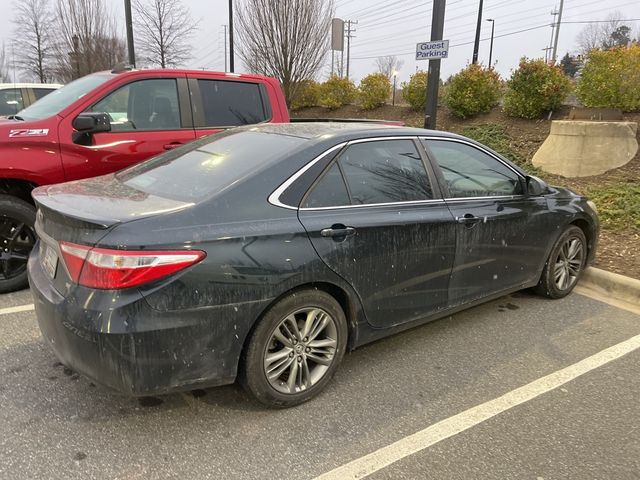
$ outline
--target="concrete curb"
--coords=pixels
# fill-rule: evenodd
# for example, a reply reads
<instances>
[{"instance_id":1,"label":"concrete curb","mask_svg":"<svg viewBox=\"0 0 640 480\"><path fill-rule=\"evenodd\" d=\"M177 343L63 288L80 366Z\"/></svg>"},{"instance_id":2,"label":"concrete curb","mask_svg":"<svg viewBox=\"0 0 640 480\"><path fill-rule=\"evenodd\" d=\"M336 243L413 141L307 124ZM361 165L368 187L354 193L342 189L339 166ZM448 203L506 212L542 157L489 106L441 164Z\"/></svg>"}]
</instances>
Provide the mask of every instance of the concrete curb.
<instances>
[{"instance_id":1,"label":"concrete curb","mask_svg":"<svg viewBox=\"0 0 640 480\"><path fill-rule=\"evenodd\" d=\"M634 310L640 309L640 280L621 275L592 267L588 267L584 272L579 284L580 290L588 290L597 294L628 305L634 307Z\"/></svg>"}]
</instances>

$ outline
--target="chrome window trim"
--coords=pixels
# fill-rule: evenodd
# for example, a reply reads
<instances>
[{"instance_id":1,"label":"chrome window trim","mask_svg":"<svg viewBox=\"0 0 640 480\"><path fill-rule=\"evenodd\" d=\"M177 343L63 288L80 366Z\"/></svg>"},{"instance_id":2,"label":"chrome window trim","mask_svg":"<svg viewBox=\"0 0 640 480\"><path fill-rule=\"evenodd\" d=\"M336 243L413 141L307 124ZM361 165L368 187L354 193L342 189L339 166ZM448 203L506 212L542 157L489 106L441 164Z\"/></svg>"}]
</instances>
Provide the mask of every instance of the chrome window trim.
<instances>
[{"instance_id":1,"label":"chrome window trim","mask_svg":"<svg viewBox=\"0 0 640 480\"><path fill-rule=\"evenodd\" d=\"M282 203L279 198L284 192L287 189L302 175L319 161L331 153L344 147L349 142L343 142L336 145L327 150L316 157L300 169L286 180L275 190L271 194L268 198L268 202L275 206L293 210L298 210L298 207L296 207Z\"/></svg>"},{"instance_id":2,"label":"chrome window trim","mask_svg":"<svg viewBox=\"0 0 640 480\"><path fill-rule=\"evenodd\" d=\"M448 202L464 201L481 200L501 200L520 199L524 199L528 196L520 194L522 195L503 195L489 196L467 197L446 197L444 200Z\"/></svg>"},{"instance_id":3,"label":"chrome window trim","mask_svg":"<svg viewBox=\"0 0 640 480\"><path fill-rule=\"evenodd\" d=\"M493 158L513 172L520 178L524 180L527 178L523 175L501 159L491 152L482 147L478 145L463 139L461 139L443 136L420 136L419 139L422 140L430 140L443 141L454 142L464 144L476 149L484 153ZM468 197L471 198L478 198L476 197Z\"/></svg>"},{"instance_id":4,"label":"chrome window trim","mask_svg":"<svg viewBox=\"0 0 640 480\"><path fill-rule=\"evenodd\" d=\"M308 208L301 208L285 204L280 201L280 196L302 175L314 165L323 158L336 150L353 144L369 142L389 140L408 140L415 141L420 139L415 135L405 135L403 136L392 136L363 138L346 141L332 147L315 158L291 176L269 195L268 202L275 206L292 210L313 210L324 209L347 208L382 205L387 205L443 201L442 199L414 201L410 202L396 202L356 205L350 205L326 207Z\"/></svg>"},{"instance_id":5,"label":"chrome window trim","mask_svg":"<svg viewBox=\"0 0 640 480\"><path fill-rule=\"evenodd\" d=\"M323 207L301 207L297 210L302 211L334 210L337 209L359 208L368 207L383 207L394 206L415 205L430 204L443 203L446 201L443 199L430 199L428 200L405 201L393 202L377 203L367 204L347 205Z\"/></svg>"}]
</instances>

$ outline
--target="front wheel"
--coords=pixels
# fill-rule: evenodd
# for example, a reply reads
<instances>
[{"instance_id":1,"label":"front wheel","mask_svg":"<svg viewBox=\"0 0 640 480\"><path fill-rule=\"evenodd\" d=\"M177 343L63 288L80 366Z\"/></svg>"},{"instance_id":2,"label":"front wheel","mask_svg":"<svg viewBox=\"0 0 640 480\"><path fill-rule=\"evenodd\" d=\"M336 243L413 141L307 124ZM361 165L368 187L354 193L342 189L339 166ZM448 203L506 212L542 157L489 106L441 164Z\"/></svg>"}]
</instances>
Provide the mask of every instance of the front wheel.
<instances>
[{"instance_id":1,"label":"front wheel","mask_svg":"<svg viewBox=\"0 0 640 480\"><path fill-rule=\"evenodd\" d=\"M34 231L35 215L35 209L31 204L10 195L0 195L0 293L10 292L24 288L28 285L27 274L27 262L29 254L35 244L36 236Z\"/></svg>"},{"instance_id":2,"label":"front wheel","mask_svg":"<svg viewBox=\"0 0 640 480\"><path fill-rule=\"evenodd\" d=\"M239 378L246 391L261 403L273 407L289 407L305 402L318 394L329 382L345 353L348 333L345 315L337 301L325 292L314 290L305 290L292 293L267 311L251 335L244 355Z\"/></svg>"},{"instance_id":3,"label":"front wheel","mask_svg":"<svg viewBox=\"0 0 640 480\"><path fill-rule=\"evenodd\" d=\"M577 283L586 265L587 253L587 241L583 232L578 226L570 226L563 233L556 242L544 267L540 281L534 290L538 293L549 298L561 298L569 294Z\"/></svg>"}]
</instances>

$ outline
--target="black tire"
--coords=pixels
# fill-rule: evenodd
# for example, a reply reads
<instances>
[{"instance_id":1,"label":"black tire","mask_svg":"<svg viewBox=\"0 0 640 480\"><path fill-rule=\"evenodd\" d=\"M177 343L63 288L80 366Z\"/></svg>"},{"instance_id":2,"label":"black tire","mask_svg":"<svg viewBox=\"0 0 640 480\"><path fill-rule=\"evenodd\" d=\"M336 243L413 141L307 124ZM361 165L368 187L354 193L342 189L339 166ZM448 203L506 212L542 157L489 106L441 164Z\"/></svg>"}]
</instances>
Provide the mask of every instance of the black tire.
<instances>
[{"instance_id":1,"label":"black tire","mask_svg":"<svg viewBox=\"0 0 640 480\"><path fill-rule=\"evenodd\" d=\"M0 293L6 293L22 289L28 286L26 263L26 259L17 259L16 255L23 257L29 253L35 242L36 238L34 228L36 213L34 206L16 197L8 195L0 195L0 246L2 257L0 257ZM16 229L20 225L21 230L16 236ZM8 260L8 254L12 252L12 259Z\"/></svg>"},{"instance_id":2,"label":"black tire","mask_svg":"<svg viewBox=\"0 0 640 480\"><path fill-rule=\"evenodd\" d=\"M538 285L534 287L534 291L539 294L548 298L557 299L562 298L569 294L578 282L586 265L587 253L587 243L586 238L582 230L576 226L569 226L560 236L554 245L546 262ZM577 255L571 261L567 257L567 246L574 241L579 244L580 252L579 259ZM559 271L561 278L568 278L566 286L556 275ZM561 269L565 271L565 277L562 277Z\"/></svg>"},{"instance_id":3,"label":"black tire","mask_svg":"<svg viewBox=\"0 0 640 480\"><path fill-rule=\"evenodd\" d=\"M346 317L338 302L327 293L317 290L302 290L294 292L281 300L267 311L251 333L239 367L239 381L248 393L259 402L269 407L282 408L291 407L307 401L320 393L331 379L342 359L346 349L348 333ZM304 318L313 318L319 328L326 319L325 315L330 317L326 322L327 326L321 328L312 340L313 330L307 337L300 336L301 340L298 344L285 344L274 338L288 328L284 323L293 317L298 325L298 334L304 335ZM267 375L269 355L281 355L281 360L275 361L271 365L281 361L288 362L288 367L277 377L270 380ZM310 381L315 374L317 381L304 385L302 390L291 392L283 392L278 389L287 389L288 379L297 378L297 372ZM333 351L332 355L316 354L317 350L312 346L335 339L335 347L322 347L325 352ZM331 362L327 365L314 362L313 358L321 358L323 362ZM313 313L317 308L320 312L314 317ZM290 376L295 367L296 377ZM296 351L302 344L302 350ZM294 365L297 361L300 369ZM271 370L279 371L280 367ZM338 338L332 339L332 334Z\"/></svg>"}]
</instances>

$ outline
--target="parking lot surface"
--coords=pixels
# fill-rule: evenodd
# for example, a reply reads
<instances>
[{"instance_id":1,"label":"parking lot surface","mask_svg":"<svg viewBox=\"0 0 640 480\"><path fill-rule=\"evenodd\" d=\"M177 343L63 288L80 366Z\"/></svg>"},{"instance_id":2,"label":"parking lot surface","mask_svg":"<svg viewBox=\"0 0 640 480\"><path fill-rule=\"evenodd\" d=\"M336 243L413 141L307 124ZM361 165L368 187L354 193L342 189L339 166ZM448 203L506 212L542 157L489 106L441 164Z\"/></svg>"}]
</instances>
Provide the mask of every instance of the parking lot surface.
<instances>
[{"instance_id":1,"label":"parking lot surface","mask_svg":"<svg viewBox=\"0 0 640 480\"><path fill-rule=\"evenodd\" d=\"M40 335L32 310L12 311L31 302L28 291L0 296L0 479L62 478L67 479L107 478L114 479L243 478L312 479L354 461L428 427L572 365L640 334L640 316L575 293L558 301L543 300L525 291L371 344L347 355L333 382L317 399L290 410L268 410L251 402L237 386L138 400L112 395L60 365ZM640 478L640 381L638 377L640 350L633 350L558 387L371 473L371 479L428 478L633 479Z\"/></svg>"}]
</instances>

